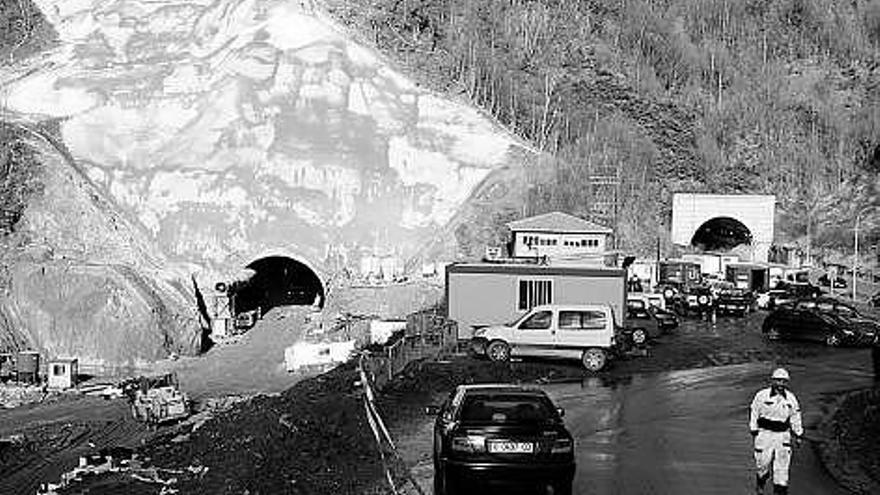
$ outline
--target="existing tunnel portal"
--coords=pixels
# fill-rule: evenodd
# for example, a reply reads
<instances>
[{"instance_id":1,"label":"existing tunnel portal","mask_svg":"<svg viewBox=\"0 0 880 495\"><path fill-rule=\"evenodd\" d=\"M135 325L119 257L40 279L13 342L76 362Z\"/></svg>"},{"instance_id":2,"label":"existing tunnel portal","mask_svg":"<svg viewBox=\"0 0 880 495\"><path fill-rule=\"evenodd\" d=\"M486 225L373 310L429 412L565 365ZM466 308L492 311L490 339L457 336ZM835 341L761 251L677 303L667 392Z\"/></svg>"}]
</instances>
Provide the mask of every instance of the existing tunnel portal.
<instances>
[{"instance_id":1,"label":"existing tunnel portal","mask_svg":"<svg viewBox=\"0 0 880 495\"><path fill-rule=\"evenodd\" d=\"M323 308L325 296L325 291L322 281L309 266L293 258L282 256L271 256L257 259L246 267L255 273L247 282L235 283L231 289L235 299L235 313L242 313L259 309L260 317L274 307L290 305L316 305Z\"/></svg>"},{"instance_id":2,"label":"existing tunnel portal","mask_svg":"<svg viewBox=\"0 0 880 495\"><path fill-rule=\"evenodd\" d=\"M706 251L728 251L742 244L746 244L750 245L752 242L752 235L749 229L741 222L733 218L727 217L715 217L705 222L697 229L692 238L691 245L699 249Z\"/></svg>"}]
</instances>

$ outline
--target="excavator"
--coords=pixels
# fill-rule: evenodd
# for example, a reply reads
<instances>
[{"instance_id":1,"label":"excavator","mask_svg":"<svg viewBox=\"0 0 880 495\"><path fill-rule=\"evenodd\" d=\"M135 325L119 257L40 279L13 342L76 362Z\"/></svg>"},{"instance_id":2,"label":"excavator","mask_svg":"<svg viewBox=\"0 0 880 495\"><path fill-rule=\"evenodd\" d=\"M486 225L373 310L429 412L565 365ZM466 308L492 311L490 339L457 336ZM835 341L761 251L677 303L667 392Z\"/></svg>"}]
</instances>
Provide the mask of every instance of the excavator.
<instances>
[{"instance_id":1,"label":"excavator","mask_svg":"<svg viewBox=\"0 0 880 495\"><path fill-rule=\"evenodd\" d=\"M134 418L152 425L158 425L188 417L191 412L191 404L186 394L180 390L177 375L173 373L167 373L162 375L149 377L141 376L132 379L123 384L122 389L130 404L132 414Z\"/></svg>"}]
</instances>

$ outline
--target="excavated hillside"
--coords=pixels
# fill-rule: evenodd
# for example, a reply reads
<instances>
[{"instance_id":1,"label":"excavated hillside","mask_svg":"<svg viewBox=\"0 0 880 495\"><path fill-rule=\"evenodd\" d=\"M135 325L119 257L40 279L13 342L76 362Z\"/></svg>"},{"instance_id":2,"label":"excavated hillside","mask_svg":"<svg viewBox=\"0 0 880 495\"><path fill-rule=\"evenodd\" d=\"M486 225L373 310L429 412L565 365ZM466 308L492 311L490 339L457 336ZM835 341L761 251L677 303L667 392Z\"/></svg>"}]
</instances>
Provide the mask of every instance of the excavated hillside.
<instances>
[{"instance_id":1,"label":"excavated hillside","mask_svg":"<svg viewBox=\"0 0 880 495\"><path fill-rule=\"evenodd\" d=\"M3 216L6 220L0 242L3 271L0 280L0 346L7 350L36 349L51 357L77 356L83 365L132 366L167 356L171 352L191 354L200 350L202 334L190 292L179 285L165 260L140 228L122 215L118 207L86 178L56 137L57 127L5 123L0 128L6 153L2 164L4 191Z\"/></svg>"},{"instance_id":2,"label":"excavated hillside","mask_svg":"<svg viewBox=\"0 0 880 495\"><path fill-rule=\"evenodd\" d=\"M382 57L312 6L277 0L128 0L120 2L35 0L5 13L19 19L32 15L22 30L2 33L23 42L0 73L4 119L20 134L9 138L34 152L27 164L42 173L8 183L35 186L16 191L5 226L8 244L18 246L4 257L8 280L3 313L10 346L39 348L51 355L72 354L93 362L128 363L154 359L170 352L193 352L200 347L195 292L238 277L261 260L289 260L327 285L342 271L358 274L365 259L390 256L399 267L442 229L462 221L459 212L480 189L502 191L505 202L515 205L523 196L525 169L536 160L532 148L465 103L451 101L407 79ZM448 259L460 253L454 236L443 256ZM497 172L514 185L494 189ZM51 124L51 132L32 132Z\"/></svg>"}]
</instances>

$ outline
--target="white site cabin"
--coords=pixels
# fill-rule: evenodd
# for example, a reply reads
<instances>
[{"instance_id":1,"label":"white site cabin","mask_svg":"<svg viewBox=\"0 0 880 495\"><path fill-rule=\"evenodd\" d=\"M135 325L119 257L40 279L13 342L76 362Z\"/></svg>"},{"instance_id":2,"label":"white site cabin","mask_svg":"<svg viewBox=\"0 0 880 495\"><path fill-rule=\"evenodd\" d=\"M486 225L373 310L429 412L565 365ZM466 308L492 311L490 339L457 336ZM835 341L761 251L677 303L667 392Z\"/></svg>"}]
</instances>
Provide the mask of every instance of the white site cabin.
<instances>
[{"instance_id":1,"label":"white site cabin","mask_svg":"<svg viewBox=\"0 0 880 495\"><path fill-rule=\"evenodd\" d=\"M546 304L607 304L611 306L617 324L623 324L626 294L626 270L615 268L576 266L561 266L515 263L456 263L448 266L446 272L446 295L448 318L458 323L458 339L472 339L474 327L510 323L535 306Z\"/></svg>"}]
</instances>

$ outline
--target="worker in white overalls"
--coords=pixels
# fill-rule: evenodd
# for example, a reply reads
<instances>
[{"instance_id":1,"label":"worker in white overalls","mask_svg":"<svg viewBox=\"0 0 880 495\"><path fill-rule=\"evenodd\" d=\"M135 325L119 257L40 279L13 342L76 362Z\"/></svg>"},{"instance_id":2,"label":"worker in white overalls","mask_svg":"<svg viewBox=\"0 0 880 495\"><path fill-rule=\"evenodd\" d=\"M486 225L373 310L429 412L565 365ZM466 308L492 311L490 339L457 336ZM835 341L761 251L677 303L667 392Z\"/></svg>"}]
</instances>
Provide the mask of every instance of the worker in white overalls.
<instances>
[{"instance_id":1,"label":"worker in white overalls","mask_svg":"<svg viewBox=\"0 0 880 495\"><path fill-rule=\"evenodd\" d=\"M795 396L787 387L790 378L788 372L783 368L778 368L771 374L771 386L757 392L751 404L749 425L754 441L754 453L757 470L756 481L756 493L763 494L766 483L772 474L774 495L784 495L788 493L789 470L792 452L792 441L799 446L803 433L802 418L799 403Z\"/></svg>"}]
</instances>

